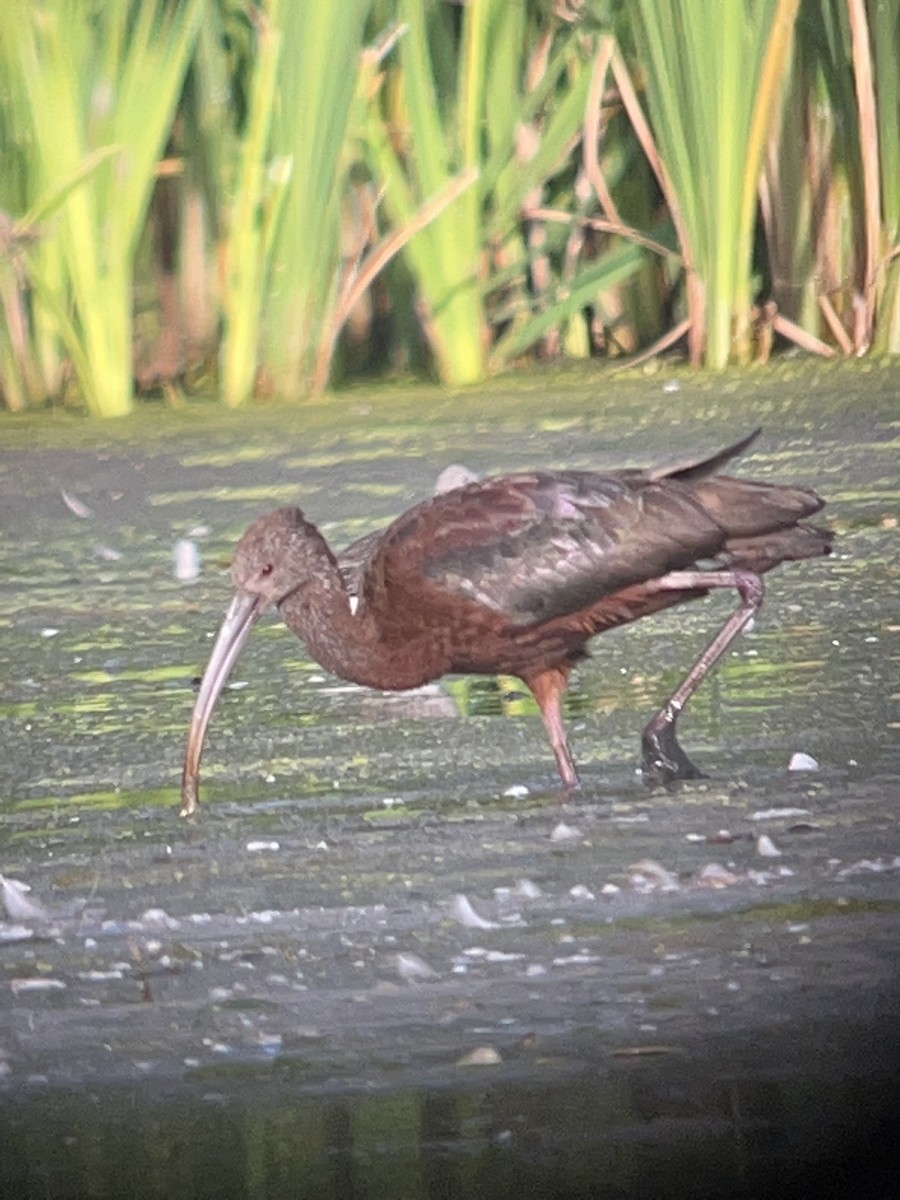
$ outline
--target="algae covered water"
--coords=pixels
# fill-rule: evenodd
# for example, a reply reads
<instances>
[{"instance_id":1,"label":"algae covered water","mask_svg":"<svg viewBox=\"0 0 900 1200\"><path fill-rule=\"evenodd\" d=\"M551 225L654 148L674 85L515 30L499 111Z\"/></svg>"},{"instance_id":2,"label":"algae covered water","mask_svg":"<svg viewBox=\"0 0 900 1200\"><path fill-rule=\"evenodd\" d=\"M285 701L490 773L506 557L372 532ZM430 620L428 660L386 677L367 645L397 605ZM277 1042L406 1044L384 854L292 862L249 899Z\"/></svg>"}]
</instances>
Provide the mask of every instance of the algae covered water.
<instances>
[{"instance_id":1,"label":"algae covered water","mask_svg":"<svg viewBox=\"0 0 900 1200\"><path fill-rule=\"evenodd\" d=\"M773 1194L807 1172L874 1169L894 1093L900 845L898 834L898 404L889 368L791 366L738 378L547 372L454 397L424 388L349 393L327 403L233 415L203 405L111 426L27 416L3 421L0 457L0 621L3 631L0 869L7 888L0 954L0 1179L14 1195L505 1195L703 1195ZM682 724L684 746L710 777L668 792L644 790L635 772L640 728L731 608L719 596L597 639L567 702L567 724L586 787L578 799L561 805L540 720L509 681L457 679L416 693L384 696L327 677L275 618L256 628L215 715L204 763L205 807L198 823L177 821L178 783L194 684L227 601L229 551L249 521L272 506L298 502L337 547L379 526L427 492L449 460L486 473L545 465L600 469L678 459L718 448L759 423L764 435L735 473L817 487L839 536L834 557L770 574L765 612L696 697ZM176 542L195 545L201 567L195 583L175 577Z\"/></svg>"}]
</instances>

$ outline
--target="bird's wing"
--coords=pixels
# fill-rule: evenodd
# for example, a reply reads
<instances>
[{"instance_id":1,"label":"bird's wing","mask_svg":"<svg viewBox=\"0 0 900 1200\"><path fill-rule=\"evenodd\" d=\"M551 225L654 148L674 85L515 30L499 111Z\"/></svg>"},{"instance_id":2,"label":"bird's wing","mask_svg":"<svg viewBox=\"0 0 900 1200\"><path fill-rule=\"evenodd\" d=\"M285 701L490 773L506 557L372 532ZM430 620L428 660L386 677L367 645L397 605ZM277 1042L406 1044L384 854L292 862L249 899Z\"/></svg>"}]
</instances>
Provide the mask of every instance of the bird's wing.
<instances>
[{"instance_id":1,"label":"bird's wing","mask_svg":"<svg viewBox=\"0 0 900 1200\"><path fill-rule=\"evenodd\" d=\"M418 593L463 597L507 617L512 624L522 626L573 613L626 586L652 579L715 554L725 541L725 531L692 499L690 487L633 470L606 474L573 471L514 475L481 481L413 507L390 526L367 567L364 591L368 603L378 604L378 598L403 595L407 611Z\"/></svg>"}]
</instances>

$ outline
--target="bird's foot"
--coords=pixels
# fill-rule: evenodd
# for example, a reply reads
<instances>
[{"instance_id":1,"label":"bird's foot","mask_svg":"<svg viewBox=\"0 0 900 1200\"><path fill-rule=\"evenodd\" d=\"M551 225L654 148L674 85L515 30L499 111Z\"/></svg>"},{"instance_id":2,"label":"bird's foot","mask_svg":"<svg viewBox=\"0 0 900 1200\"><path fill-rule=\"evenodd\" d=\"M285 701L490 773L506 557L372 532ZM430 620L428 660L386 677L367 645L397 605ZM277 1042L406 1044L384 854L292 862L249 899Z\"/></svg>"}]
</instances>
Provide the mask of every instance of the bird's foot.
<instances>
[{"instance_id":1,"label":"bird's foot","mask_svg":"<svg viewBox=\"0 0 900 1200\"><path fill-rule=\"evenodd\" d=\"M679 780L705 778L705 774L691 762L676 739L674 720L665 712L650 722L642 734L642 754L641 771L644 782L649 786L667 784Z\"/></svg>"}]
</instances>

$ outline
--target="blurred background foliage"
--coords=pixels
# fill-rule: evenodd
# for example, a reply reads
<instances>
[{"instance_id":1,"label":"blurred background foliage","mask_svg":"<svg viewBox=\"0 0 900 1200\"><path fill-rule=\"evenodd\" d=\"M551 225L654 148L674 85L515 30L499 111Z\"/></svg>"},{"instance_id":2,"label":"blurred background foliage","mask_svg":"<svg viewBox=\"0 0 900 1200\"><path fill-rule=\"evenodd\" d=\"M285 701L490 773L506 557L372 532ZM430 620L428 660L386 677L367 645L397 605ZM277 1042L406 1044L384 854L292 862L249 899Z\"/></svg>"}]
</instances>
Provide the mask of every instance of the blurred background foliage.
<instances>
[{"instance_id":1,"label":"blurred background foliage","mask_svg":"<svg viewBox=\"0 0 900 1200\"><path fill-rule=\"evenodd\" d=\"M900 0L344 0L339 4L300 4L287 0L5 0L0 37L0 402L11 411L60 401L106 417L130 412L137 394L160 391L174 404L186 393L214 393L229 407L267 396L300 400L361 373L415 371L461 387L518 363L557 356L623 358L677 351L708 369L759 361L785 345L826 356L898 353L900 343Z\"/></svg>"}]
</instances>

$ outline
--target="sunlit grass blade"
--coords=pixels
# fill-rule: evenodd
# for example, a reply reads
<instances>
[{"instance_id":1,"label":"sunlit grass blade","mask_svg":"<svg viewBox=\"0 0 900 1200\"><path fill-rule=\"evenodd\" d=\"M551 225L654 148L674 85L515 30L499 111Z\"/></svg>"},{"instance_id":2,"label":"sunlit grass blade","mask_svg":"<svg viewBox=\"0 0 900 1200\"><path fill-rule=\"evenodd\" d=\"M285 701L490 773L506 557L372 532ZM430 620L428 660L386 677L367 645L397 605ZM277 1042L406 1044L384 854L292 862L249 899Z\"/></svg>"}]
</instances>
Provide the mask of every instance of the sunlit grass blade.
<instances>
[{"instance_id":1,"label":"sunlit grass blade","mask_svg":"<svg viewBox=\"0 0 900 1200\"><path fill-rule=\"evenodd\" d=\"M255 15L256 33L246 126L237 149L238 158L226 227L222 297L223 329L219 359L220 393L226 406L236 407L247 402L253 395L257 373L261 322L274 240L274 227L280 215L293 166L289 159L272 160L271 133L282 44L280 0L272 0Z\"/></svg>"},{"instance_id":2,"label":"sunlit grass blade","mask_svg":"<svg viewBox=\"0 0 900 1200\"><path fill-rule=\"evenodd\" d=\"M285 5L283 9L284 46L279 79L279 94L273 119L274 152L292 161L293 171L272 250L273 258L263 335L261 362L268 389L282 395L295 396L322 387L324 374L320 352L330 339L340 284L346 199L353 162L349 138L363 51L365 23L371 0L346 0L340 5L315 4Z\"/></svg>"},{"instance_id":3,"label":"sunlit grass blade","mask_svg":"<svg viewBox=\"0 0 900 1200\"><path fill-rule=\"evenodd\" d=\"M690 0L637 0L634 27L639 58L646 70L646 99L655 138L666 172L661 180L671 208L675 209L687 266L697 277L688 281L689 317L694 327L695 360L700 351L708 364L719 369L732 360L747 361L751 352L749 326L754 284L752 253L756 195L766 134L780 97L798 0Z\"/></svg>"},{"instance_id":4,"label":"sunlit grass blade","mask_svg":"<svg viewBox=\"0 0 900 1200\"><path fill-rule=\"evenodd\" d=\"M9 0L4 22L4 51L13 86L26 98L31 122L32 152L29 161L29 206L65 181L73 181L44 235L59 247L52 271L42 272L39 302L44 304L45 319L55 321L72 354L83 401L91 411L107 417L128 412L132 401L132 284L134 257L154 180L155 166L168 134L203 9L203 0L187 0L175 9L163 0L146 0L141 5L107 4L91 9L72 0ZM91 158L109 146L118 148L105 162ZM58 318L71 302L72 320L61 327ZM54 291L54 304L46 306L48 291Z\"/></svg>"}]
</instances>

